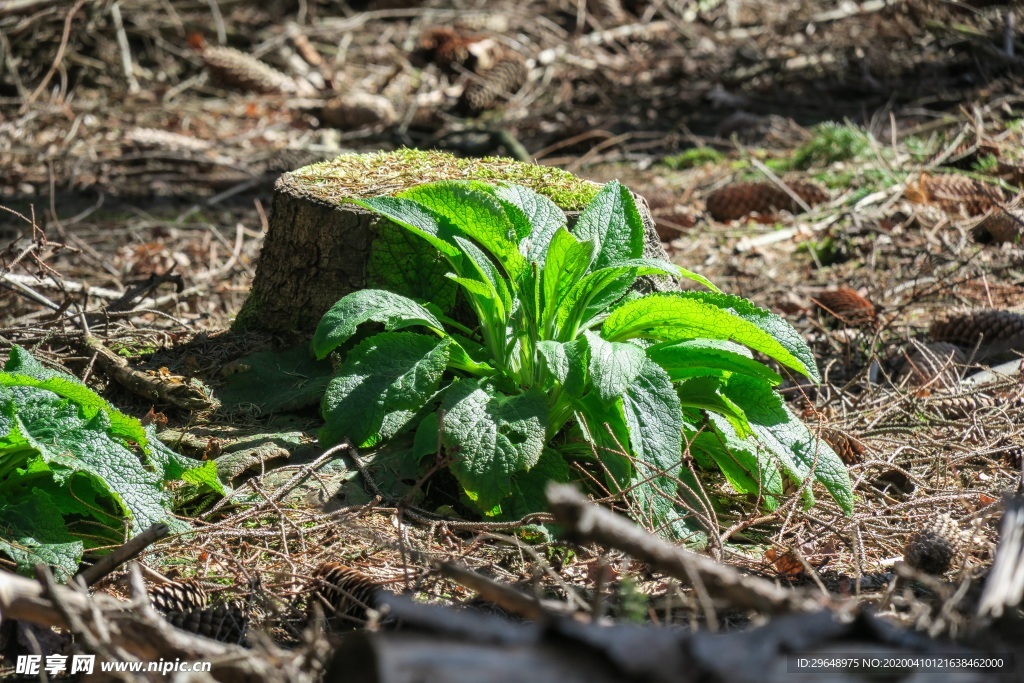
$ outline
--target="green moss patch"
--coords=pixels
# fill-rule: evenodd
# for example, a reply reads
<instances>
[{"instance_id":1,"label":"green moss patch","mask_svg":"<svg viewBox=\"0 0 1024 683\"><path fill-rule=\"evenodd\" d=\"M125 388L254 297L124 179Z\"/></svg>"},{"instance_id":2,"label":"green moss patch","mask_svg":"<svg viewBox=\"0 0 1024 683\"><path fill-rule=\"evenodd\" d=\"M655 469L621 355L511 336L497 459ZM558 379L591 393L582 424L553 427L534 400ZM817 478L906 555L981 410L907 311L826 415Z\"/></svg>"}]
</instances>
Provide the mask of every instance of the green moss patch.
<instances>
[{"instance_id":1,"label":"green moss patch","mask_svg":"<svg viewBox=\"0 0 1024 683\"><path fill-rule=\"evenodd\" d=\"M678 154L665 157L662 161L662 164L673 170L684 170L714 163L719 163L725 159L724 155L712 148L706 147L687 149Z\"/></svg>"},{"instance_id":2,"label":"green moss patch","mask_svg":"<svg viewBox=\"0 0 1024 683\"><path fill-rule=\"evenodd\" d=\"M448 179L463 179L487 181L501 180L522 185L548 197L564 210L580 210L600 191L600 186L560 169L524 163L502 157L474 158L459 158L444 152L402 149L392 152L342 155L332 160L306 166L283 176L281 182L284 186L313 199L335 203L347 198L366 198L393 194L419 184Z\"/></svg>"}]
</instances>

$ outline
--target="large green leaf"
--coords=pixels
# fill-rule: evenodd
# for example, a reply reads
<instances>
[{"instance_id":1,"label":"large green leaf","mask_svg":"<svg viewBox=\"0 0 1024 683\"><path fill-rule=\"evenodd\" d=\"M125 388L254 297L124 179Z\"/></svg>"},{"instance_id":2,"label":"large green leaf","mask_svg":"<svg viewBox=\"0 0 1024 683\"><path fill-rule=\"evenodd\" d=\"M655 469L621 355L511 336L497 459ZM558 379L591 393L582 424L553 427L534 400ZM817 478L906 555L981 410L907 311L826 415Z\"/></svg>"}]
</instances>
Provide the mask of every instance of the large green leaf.
<instances>
[{"instance_id":1,"label":"large green leaf","mask_svg":"<svg viewBox=\"0 0 1024 683\"><path fill-rule=\"evenodd\" d=\"M400 198L413 201L447 221L462 235L473 239L493 255L512 279L518 278L528 266L526 260L519 251L519 238L513 225L499 201L490 194L468 183L457 181L443 181L414 187L399 194Z\"/></svg>"},{"instance_id":2,"label":"large green leaf","mask_svg":"<svg viewBox=\"0 0 1024 683\"><path fill-rule=\"evenodd\" d=\"M48 391L26 386L10 389L17 407L17 421L22 432L50 469L59 468L59 476L65 481L78 472L97 478L126 514L132 534L137 534L152 524L162 522L179 529L183 526L170 516L171 495L162 486L162 477L144 466L138 454L109 433L110 422L102 411L91 418L84 417L77 404ZM5 484L16 487L28 485L22 480L12 477Z\"/></svg>"},{"instance_id":3,"label":"large green leaf","mask_svg":"<svg viewBox=\"0 0 1024 683\"><path fill-rule=\"evenodd\" d=\"M456 459L451 468L471 500L482 510L490 510L512 492L512 477L517 473L527 471L536 464L544 447L547 418L547 405L542 392L535 390L512 396L504 395L485 382L477 380L459 381L445 393L443 405L445 410L443 442L447 452L455 454Z\"/></svg>"},{"instance_id":4,"label":"large green leaf","mask_svg":"<svg viewBox=\"0 0 1024 683\"><path fill-rule=\"evenodd\" d=\"M457 287L445 277L452 267L448 260L434 247L415 232L389 221L381 221L368 258L366 288L381 289L412 298L423 298L438 306L439 310L449 312L455 306Z\"/></svg>"},{"instance_id":5,"label":"large green leaf","mask_svg":"<svg viewBox=\"0 0 1024 683\"><path fill-rule=\"evenodd\" d=\"M436 391L447 362L450 341L408 332L385 332L366 339L350 352L324 395L321 407L325 423L318 434L323 445L330 445L349 437L359 445L377 440L387 415L399 411L418 411Z\"/></svg>"},{"instance_id":6,"label":"large green leaf","mask_svg":"<svg viewBox=\"0 0 1024 683\"><path fill-rule=\"evenodd\" d=\"M8 360L0 377L0 386L29 386L46 390L74 402L80 408L83 419L90 420L101 413L106 417L112 433L145 446L147 437L139 421L119 411L75 377L65 372L45 367L23 348L13 344Z\"/></svg>"},{"instance_id":7,"label":"large green leaf","mask_svg":"<svg viewBox=\"0 0 1024 683\"><path fill-rule=\"evenodd\" d=\"M516 225L516 232L521 241L519 245L521 251L528 261L543 264L553 235L566 224L565 214L552 200L527 188L513 184L499 184L495 189L495 195L508 211L509 206L515 207L526 222L525 231L512 216L510 211L510 217Z\"/></svg>"},{"instance_id":8,"label":"large green leaf","mask_svg":"<svg viewBox=\"0 0 1024 683\"><path fill-rule=\"evenodd\" d=\"M723 416L731 423L739 434L748 436L752 433L745 412L724 392L721 378L712 376L700 376L684 380L675 386L682 406L706 410Z\"/></svg>"},{"instance_id":9,"label":"large green leaf","mask_svg":"<svg viewBox=\"0 0 1024 683\"><path fill-rule=\"evenodd\" d=\"M630 444L635 454L656 472L671 476L676 472L681 463L683 423L680 400L666 372L646 358L640 372L630 384L622 397L623 413L630 437Z\"/></svg>"},{"instance_id":10,"label":"large green leaf","mask_svg":"<svg viewBox=\"0 0 1024 683\"><path fill-rule=\"evenodd\" d=\"M545 490L548 483L553 482L564 483L569 481L571 472L568 464L561 454L551 448L544 448L538 462L530 470L514 475L512 483L512 493L501 505L501 517L507 519L519 519L528 514L547 509L547 504Z\"/></svg>"},{"instance_id":11,"label":"large green leaf","mask_svg":"<svg viewBox=\"0 0 1024 683\"><path fill-rule=\"evenodd\" d=\"M813 355L798 332L782 318L739 297L712 292L675 292L651 294L625 303L614 310L604 322L602 335L608 340L621 341L635 337L672 341L702 338L734 341L762 353L816 381L819 379Z\"/></svg>"},{"instance_id":12,"label":"large green leaf","mask_svg":"<svg viewBox=\"0 0 1024 683\"><path fill-rule=\"evenodd\" d=\"M622 396L630 385L635 381L647 362L644 350L640 347L627 342L608 342L595 333L588 330L584 335L589 351L589 374L598 395L604 402L610 402Z\"/></svg>"},{"instance_id":13,"label":"large green leaf","mask_svg":"<svg viewBox=\"0 0 1024 683\"><path fill-rule=\"evenodd\" d=\"M580 397L587 388L590 349L583 339L578 339L571 342L558 342L547 340L538 342L537 349L544 365L554 380L561 385L565 392L570 396L576 398Z\"/></svg>"},{"instance_id":14,"label":"large green leaf","mask_svg":"<svg viewBox=\"0 0 1024 683\"><path fill-rule=\"evenodd\" d=\"M596 393L590 392L576 399L573 404L576 410L576 416L583 438L593 447L595 455L602 465L606 475L606 482L610 492L614 495L628 488L633 477L634 469L629 456L630 436L622 410L622 401L617 401L610 406L600 400Z\"/></svg>"},{"instance_id":15,"label":"large green leaf","mask_svg":"<svg viewBox=\"0 0 1024 683\"><path fill-rule=\"evenodd\" d=\"M333 373L330 361L313 359L307 344L303 343L283 349L258 352L244 357L232 363L232 372L228 375L224 386L218 390L218 396L223 406L237 409L248 406L255 406L263 414L290 412L318 404Z\"/></svg>"},{"instance_id":16,"label":"large green leaf","mask_svg":"<svg viewBox=\"0 0 1024 683\"><path fill-rule=\"evenodd\" d=\"M756 440L776 457L783 472L799 484L813 471L814 476L826 489L847 515L851 514L853 507L852 485L847 468L837 454L822 440L812 433L807 428L788 408L780 396L762 381L743 375L733 375L725 385L725 392L745 413Z\"/></svg>"},{"instance_id":17,"label":"large green leaf","mask_svg":"<svg viewBox=\"0 0 1024 683\"><path fill-rule=\"evenodd\" d=\"M624 298L631 290L639 277L649 275L664 275L677 276L679 269L673 265L663 261L652 259L632 259L591 272L576 281L568 292L561 298L555 315L562 337L573 335L580 329L587 329L605 317L615 304Z\"/></svg>"},{"instance_id":18,"label":"large green leaf","mask_svg":"<svg viewBox=\"0 0 1024 683\"><path fill-rule=\"evenodd\" d=\"M593 240L579 241L565 229L559 229L552 236L542 274L543 301L545 325L550 325L558 309L558 304L591 267L596 251L596 244Z\"/></svg>"},{"instance_id":19,"label":"large green leaf","mask_svg":"<svg viewBox=\"0 0 1024 683\"><path fill-rule=\"evenodd\" d=\"M460 232L449 221L415 201L400 197L376 197L368 199L347 199L346 201L356 204L386 218L399 226L411 231L425 240L453 263L457 263L460 254L451 239Z\"/></svg>"},{"instance_id":20,"label":"large green leaf","mask_svg":"<svg viewBox=\"0 0 1024 683\"><path fill-rule=\"evenodd\" d=\"M696 435L691 444L691 451L712 458L733 488L740 493L762 496L763 505L768 510L775 510L779 505L784 491L782 474L774 464L772 458L759 456L760 447L753 441L738 436L729 422L719 415L709 415L710 427Z\"/></svg>"},{"instance_id":21,"label":"large green leaf","mask_svg":"<svg viewBox=\"0 0 1024 683\"><path fill-rule=\"evenodd\" d=\"M636 468L631 483L636 503L649 524L681 539L691 531L676 510L677 490L677 474L681 465L683 421L681 404L671 381L666 372L647 358L640 373L627 389L622 398L622 410L629 434L631 448L641 465Z\"/></svg>"},{"instance_id":22,"label":"large green leaf","mask_svg":"<svg viewBox=\"0 0 1024 683\"><path fill-rule=\"evenodd\" d=\"M500 327L503 334L504 322L512 306L512 296L505 278L497 269L484 252L468 240L461 238L454 239L466 258L464 264L467 271L472 270L476 280L480 281L488 290L488 295L476 301L476 306L481 324L490 326L493 333ZM467 287L470 294L475 293L471 287ZM464 281L459 283L466 286Z\"/></svg>"},{"instance_id":23,"label":"large green leaf","mask_svg":"<svg viewBox=\"0 0 1024 683\"><path fill-rule=\"evenodd\" d=\"M606 184L603 188L585 208L572 231L582 240L595 239L599 246L598 254L594 264L596 268L614 265L619 261L640 257L643 252L645 237L644 226L631 192L617 181L613 181Z\"/></svg>"},{"instance_id":24,"label":"large green leaf","mask_svg":"<svg viewBox=\"0 0 1024 683\"><path fill-rule=\"evenodd\" d=\"M682 341L661 343L647 349L648 356L666 370L674 381L706 375L722 377L730 373L746 374L768 382L772 386L779 384L783 380L780 376L762 363L755 361L747 348L729 341L708 339L694 339Z\"/></svg>"},{"instance_id":25,"label":"large green leaf","mask_svg":"<svg viewBox=\"0 0 1024 683\"><path fill-rule=\"evenodd\" d=\"M51 567L57 581L63 583L68 582L76 572L84 550L83 542L70 534L63 522L63 514L48 492L36 488L20 500L0 502L0 517L3 521L0 527L0 551L15 561L18 573L32 575L35 565L41 562Z\"/></svg>"},{"instance_id":26,"label":"large green leaf","mask_svg":"<svg viewBox=\"0 0 1024 683\"><path fill-rule=\"evenodd\" d=\"M337 302L322 318L313 336L312 347L317 359L323 359L352 336L360 324L370 321L382 323L387 331L414 326L426 326L439 335L444 335L442 323L425 307L408 298L384 290L364 289L350 293Z\"/></svg>"}]
</instances>

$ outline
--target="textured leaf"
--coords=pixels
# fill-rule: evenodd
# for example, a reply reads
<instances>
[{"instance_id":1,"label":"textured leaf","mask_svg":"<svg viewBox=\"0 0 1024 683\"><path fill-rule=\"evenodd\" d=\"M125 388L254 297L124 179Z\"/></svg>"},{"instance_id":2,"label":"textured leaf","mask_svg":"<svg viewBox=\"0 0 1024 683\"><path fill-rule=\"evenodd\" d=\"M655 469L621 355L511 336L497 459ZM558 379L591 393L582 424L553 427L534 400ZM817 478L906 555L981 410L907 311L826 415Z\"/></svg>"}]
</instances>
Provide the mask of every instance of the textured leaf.
<instances>
[{"instance_id":1,"label":"textured leaf","mask_svg":"<svg viewBox=\"0 0 1024 683\"><path fill-rule=\"evenodd\" d=\"M83 543L70 534L63 522L62 512L55 504L49 493L34 488L31 494L16 503L0 504L0 519L4 520L0 532L0 551L15 561L17 572L32 577L36 564L41 562L51 567L57 582L67 583L77 571L84 549Z\"/></svg>"},{"instance_id":2,"label":"textured leaf","mask_svg":"<svg viewBox=\"0 0 1024 683\"><path fill-rule=\"evenodd\" d=\"M397 196L415 202L447 221L461 235L474 240L497 258L505 272L513 279L519 277L528 265L518 247L519 238L512 223L496 198L470 184L457 181L443 181L417 186L403 192Z\"/></svg>"},{"instance_id":3,"label":"textured leaf","mask_svg":"<svg viewBox=\"0 0 1024 683\"><path fill-rule=\"evenodd\" d=\"M746 374L768 382L772 386L779 384L783 380L779 375L763 364L753 359L749 350L742 346L728 341L707 339L690 340L658 344L647 349L648 356L666 370L674 381L699 376L710 376L723 377L730 373Z\"/></svg>"},{"instance_id":4,"label":"textured leaf","mask_svg":"<svg viewBox=\"0 0 1024 683\"><path fill-rule=\"evenodd\" d=\"M589 371L594 387L603 401L608 402L616 399L623 395L630 384L634 382L647 362L644 350L638 346L629 343L607 342L595 333L588 331L583 335L589 348Z\"/></svg>"},{"instance_id":5,"label":"textured leaf","mask_svg":"<svg viewBox=\"0 0 1024 683\"><path fill-rule=\"evenodd\" d=\"M571 472L568 464L558 452L550 448L544 448L536 465L526 472L514 475L511 496L502 503L502 518L515 520L533 512L544 510L548 507L545 492L546 485L551 482L564 483L570 480Z\"/></svg>"},{"instance_id":6,"label":"textured leaf","mask_svg":"<svg viewBox=\"0 0 1024 683\"><path fill-rule=\"evenodd\" d=\"M816 478L837 502L846 514L851 514L853 507L852 485L847 468L835 452L822 440L816 437L796 416L791 413L779 395L763 382L743 375L735 375L728 380L725 389L730 398L743 409L758 443L762 445L776 457L783 472L799 484L813 471Z\"/></svg>"},{"instance_id":7,"label":"textured leaf","mask_svg":"<svg viewBox=\"0 0 1024 683\"><path fill-rule=\"evenodd\" d=\"M721 415L729 421L740 435L745 436L751 435L751 429L744 411L726 395L723 389L722 382L719 378L711 376L701 376L682 381L676 387L677 393L683 406L702 409Z\"/></svg>"},{"instance_id":8,"label":"textured leaf","mask_svg":"<svg viewBox=\"0 0 1024 683\"><path fill-rule=\"evenodd\" d=\"M384 290L364 289L349 294L337 302L322 318L313 336L312 347L317 359L323 359L352 336L360 324L370 321L382 323L387 331L414 326L425 326L443 335L443 326L429 310L408 298Z\"/></svg>"},{"instance_id":9,"label":"textured leaf","mask_svg":"<svg viewBox=\"0 0 1024 683\"><path fill-rule=\"evenodd\" d=\"M543 289L543 301L546 322L553 319L560 301L589 269L594 259L596 245L594 241L579 241L566 230L560 229L552 236L542 275Z\"/></svg>"},{"instance_id":10,"label":"textured leaf","mask_svg":"<svg viewBox=\"0 0 1024 683\"><path fill-rule=\"evenodd\" d=\"M674 474L681 462L683 422L679 398L666 372L648 359L639 373L627 388L622 398L624 419L630 433L630 443L635 454L656 471Z\"/></svg>"},{"instance_id":11,"label":"textured leaf","mask_svg":"<svg viewBox=\"0 0 1024 683\"><path fill-rule=\"evenodd\" d=\"M389 221L381 221L370 250L367 269L367 287L385 290L411 298L427 299L444 312L450 312L455 306L457 287L445 277L452 267L449 262L438 250L416 233Z\"/></svg>"},{"instance_id":12,"label":"textured leaf","mask_svg":"<svg viewBox=\"0 0 1024 683\"><path fill-rule=\"evenodd\" d=\"M645 464L634 473L634 495L641 511L656 528L667 530L677 537L688 532L675 507L677 483L676 476L681 465L683 420L679 399L667 373L647 358L640 373L627 389L622 399L623 414L629 433L631 447L638 460Z\"/></svg>"},{"instance_id":13,"label":"textured leaf","mask_svg":"<svg viewBox=\"0 0 1024 683\"><path fill-rule=\"evenodd\" d=\"M618 401L609 406L604 403L593 393L589 393L573 401L577 418L584 439L593 446L596 455L605 470L607 487L614 494L624 490L629 486L634 474L633 466L629 458L630 437L622 410L622 402Z\"/></svg>"},{"instance_id":14,"label":"textured leaf","mask_svg":"<svg viewBox=\"0 0 1024 683\"><path fill-rule=\"evenodd\" d=\"M478 381L462 380L445 392L444 405L445 411L443 441L447 452L457 454L452 470L473 502L482 510L490 510L512 492L512 478L516 473L527 471L536 464L544 447L547 406L543 394L534 390L513 397L501 394L488 384Z\"/></svg>"},{"instance_id":15,"label":"textured leaf","mask_svg":"<svg viewBox=\"0 0 1024 683\"><path fill-rule=\"evenodd\" d=\"M462 238L456 238L456 242L464 254L466 270L472 269L476 279L488 287L491 293L488 298L478 302L480 310L486 312L487 316L480 323L503 328L505 319L512 307L512 296L505 278L497 269L485 253L471 242Z\"/></svg>"},{"instance_id":16,"label":"textured leaf","mask_svg":"<svg viewBox=\"0 0 1024 683\"><path fill-rule=\"evenodd\" d=\"M144 446L147 438L138 420L120 412L75 377L67 373L45 367L24 349L17 345L13 345L8 360L0 377L0 386L29 386L43 389L75 402L81 411L84 419L91 419L101 413L105 415L112 433L127 439L135 441Z\"/></svg>"},{"instance_id":17,"label":"textured leaf","mask_svg":"<svg viewBox=\"0 0 1024 683\"><path fill-rule=\"evenodd\" d=\"M264 414L295 411L310 406L318 404L333 372L329 361L313 359L307 344L301 344L286 349L258 352L244 357L231 364L236 371L228 375L224 386L218 390L218 396L225 407L255 406Z\"/></svg>"},{"instance_id":18,"label":"textured leaf","mask_svg":"<svg viewBox=\"0 0 1024 683\"><path fill-rule=\"evenodd\" d=\"M528 261L543 264L552 237L558 230L566 225L565 213L550 199L527 188L513 184L499 184L495 191L496 197L506 208L510 205L519 210L526 221L526 229L521 228L514 218L517 235L520 239L520 250Z\"/></svg>"},{"instance_id":19,"label":"textured leaf","mask_svg":"<svg viewBox=\"0 0 1024 683\"><path fill-rule=\"evenodd\" d=\"M622 269L606 268L588 274L574 285L570 291L562 298L555 315L557 335L560 339L572 338L581 330L587 329L607 315L613 306L627 295L638 278L636 269L628 268Z\"/></svg>"},{"instance_id":20,"label":"textured leaf","mask_svg":"<svg viewBox=\"0 0 1024 683\"><path fill-rule=\"evenodd\" d=\"M152 524L162 522L181 528L170 519L170 496L161 486L161 478L143 466L138 455L120 442L109 437L104 412L89 420L81 416L77 405L50 392L29 387L14 387L12 391L18 404L18 420L45 462L60 464L66 478L77 471L103 480L108 491L128 515L132 534L137 534Z\"/></svg>"},{"instance_id":21,"label":"textured leaf","mask_svg":"<svg viewBox=\"0 0 1024 683\"><path fill-rule=\"evenodd\" d=\"M616 262L640 257L643 252L645 237L644 225L637 209L631 192L617 181L613 181L606 184L582 212L573 230L574 234L582 240L596 239L599 246L598 253L594 266L598 268L616 264Z\"/></svg>"},{"instance_id":22,"label":"textured leaf","mask_svg":"<svg viewBox=\"0 0 1024 683\"><path fill-rule=\"evenodd\" d=\"M740 438L728 422L720 416L713 415L709 417L711 429L703 431L694 438L691 447L692 451L701 453L713 459L733 488L739 493L763 496L763 505L768 510L778 509L784 490L782 474L769 457L759 457L757 444L751 440Z\"/></svg>"},{"instance_id":23,"label":"textured leaf","mask_svg":"<svg viewBox=\"0 0 1024 683\"><path fill-rule=\"evenodd\" d=\"M639 277L647 275L666 275L677 276L678 268L669 263L653 259L632 259L616 265L593 271L575 282L570 290L561 297L556 314L556 319L564 334L572 334L578 329L587 329L607 315L614 305L628 295Z\"/></svg>"},{"instance_id":24,"label":"textured leaf","mask_svg":"<svg viewBox=\"0 0 1024 683\"><path fill-rule=\"evenodd\" d=\"M412 454L414 458L419 459L427 455L436 455L440 448L439 435L440 423L438 414L435 411L425 416L418 426L415 433Z\"/></svg>"},{"instance_id":25,"label":"textured leaf","mask_svg":"<svg viewBox=\"0 0 1024 683\"><path fill-rule=\"evenodd\" d=\"M542 341L538 343L537 348L543 362L554 379L561 384L568 395L575 398L581 396L587 387L589 358L590 354L589 348L582 338L571 342Z\"/></svg>"},{"instance_id":26,"label":"textured leaf","mask_svg":"<svg viewBox=\"0 0 1024 683\"><path fill-rule=\"evenodd\" d=\"M458 263L459 253L452 240L459 231L443 217L412 200L399 197L376 197L368 199L350 199L346 200L369 210L418 235L454 263Z\"/></svg>"},{"instance_id":27,"label":"textured leaf","mask_svg":"<svg viewBox=\"0 0 1024 683\"><path fill-rule=\"evenodd\" d=\"M766 355L816 381L819 379L813 355L798 332L782 318L739 297L710 292L678 292L651 294L623 304L614 310L604 322L603 335L606 339L620 341L638 336L668 341L679 341L702 338L734 341Z\"/></svg>"},{"instance_id":28,"label":"textured leaf","mask_svg":"<svg viewBox=\"0 0 1024 683\"><path fill-rule=\"evenodd\" d=\"M191 459L176 452L163 443L157 436L155 425L148 425L144 427L148 438L147 447L150 462L162 473L162 478L166 481L180 480L220 494L226 494L230 487L226 487L220 482L216 463L212 460L203 461Z\"/></svg>"},{"instance_id":29,"label":"textured leaf","mask_svg":"<svg viewBox=\"0 0 1024 683\"><path fill-rule=\"evenodd\" d=\"M540 355L541 359L550 375L560 384L564 383L568 377L570 368L570 362L565 347L565 343L546 340L538 342L537 349Z\"/></svg>"},{"instance_id":30,"label":"textured leaf","mask_svg":"<svg viewBox=\"0 0 1024 683\"><path fill-rule=\"evenodd\" d=\"M451 341L408 332L380 333L364 341L351 351L324 394L321 409L325 422L318 437L323 445L332 445L347 437L361 445L378 438L387 415L396 411L418 411L436 391L448 360L448 347Z\"/></svg>"}]
</instances>

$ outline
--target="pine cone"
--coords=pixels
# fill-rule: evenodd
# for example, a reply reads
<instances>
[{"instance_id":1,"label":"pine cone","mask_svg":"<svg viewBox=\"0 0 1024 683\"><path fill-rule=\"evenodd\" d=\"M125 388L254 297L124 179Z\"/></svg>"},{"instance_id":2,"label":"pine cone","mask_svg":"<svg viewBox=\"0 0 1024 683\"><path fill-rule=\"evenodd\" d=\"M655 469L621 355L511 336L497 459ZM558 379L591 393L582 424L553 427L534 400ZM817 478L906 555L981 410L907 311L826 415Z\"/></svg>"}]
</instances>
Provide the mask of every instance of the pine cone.
<instances>
[{"instance_id":1,"label":"pine cone","mask_svg":"<svg viewBox=\"0 0 1024 683\"><path fill-rule=\"evenodd\" d=\"M234 602L209 607L172 612L166 615L169 622L177 628L218 641L235 644L243 644L249 624L249 610L246 604L239 602Z\"/></svg>"},{"instance_id":2,"label":"pine cone","mask_svg":"<svg viewBox=\"0 0 1024 683\"><path fill-rule=\"evenodd\" d=\"M715 220L724 221L739 219L751 214L772 215L778 210L784 210L794 214L802 212L802 208L790 195L774 184L763 182L739 182L730 184L711 193L706 200L707 211ZM828 191L817 184L799 181L791 181L786 185L810 207L829 200Z\"/></svg>"},{"instance_id":3,"label":"pine cone","mask_svg":"<svg viewBox=\"0 0 1024 683\"><path fill-rule=\"evenodd\" d=\"M202 57L213 78L222 85L236 87L241 90L262 93L292 93L298 90L297 83L286 75L253 57L232 48L222 47L207 47L202 52Z\"/></svg>"},{"instance_id":4,"label":"pine cone","mask_svg":"<svg viewBox=\"0 0 1024 683\"><path fill-rule=\"evenodd\" d=\"M1001 450L1002 459L1005 465L1016 470L1021 470L1024 465L1024 445L1011 445Z\"/></svg>"},{"instance_id":5,"label":"pine cone","mask_svg":"<svg viewBox=\"0 0 1024 683\"><path fill-rule=\"evenodd\" d=\"M936 342L903 350L895 376L895 385L917 387L934 384L940 387L953 388L960 381L958 366L965 364L967 360L962 350L956 345L946 342Z\"/></svg>"},{"instance_id":6,"label":"pine cone","mask_svg":"<svg viewBox=\"0 0 1024 683\"><path fill-rule=\"evenodd\" d=\"M866 450L865 444L853 435L837 429L825 427L821 429L821 438L830 446L846 465L850 466L861 463Z\"/></svg>"},{"instance_id":7,"label":"pine cone","mask_svg":"<svg viewBox=\"0 0 1024 683\"><path fill-rule=\"evenodd\" d=\"M528 72L525 64L519 56L507 56L498 60L493 67L479 74L479 78L468 84L462 94L459 106L462 111L471 114L477 114L495 106L501 98L512 96L526 83Z\"/></svg>"},{"instance_id":8,"label":"pine cone","mask_svg":"<svg viewBox=\"0 0 1024 683\"><path fill-rule=\"evenodd\" d=\"M1005 211L997 208L993 210L972 227L971 233L976 242L984 244L1019 243L1024 240L1024 211L1018 210Z\"/></svg>"},{"instance_id":9,"label":"pine cone","mask_svg":"<svg viewBox=\"0 0 1024 683\"><path fill-rule=\"evenodd\" d=\"M925 407L928 411L945 419L955 420L969 417L977 411L995 406L997 401L993 396L986 394L972 394L959 396L941 397L936 400L928 402Z\"/></svg>"},{"instance_id":10,"label":"pine cone","mask_svg":"<svg viewBox=\"0 0 1024 683\"><path fill-rule=\"evenodd\" d=\"M469 64L470 55L469 50L469 45L479 39L474 37L464 36L449 27L435 27L424 32L420 39L420 49L427 53L428 57L441 69L451 73L456 71L458 67L472 68Z\"/></svg>"},{"instance_id":11,"label":"pine cone","mask_svg":"<svg viewBox=\"0 0 1024 683\"><path fill-rule=\"evenodd\" d=\"M839 288L823 291L811 299L818 310L822 312L827 320L837 321L845 326L873 326L876 322L876 312L872 303L853 289L846 287Z\"/></svg>"},{"instance_id":12,"label":"pine cone","mask_svg":"<svg viewBox=\"0 0 1024 683\"><path fill-rule=\"evenodd\" d=\"M342 130L352 130L365 127L392 125L397 119L397 115L390 101L383 97L364 92L351 91L334 98L324 104L320 113L321 124Z\"/></svg>"},{"instance_id":13,"label":"pine cone","mask_svg":"<svg viewBox=\"0 0 1024 683\"><path fill-rule=\"evenodd\" d=\"M165 614L173 612L185 612L193 610L206 608L208 603L208 597L206 592L195 578L182 581L160 584L150 587L147 591L151 602L155 609Z\"/></svg>"},{"instance_id":14,"label":"pine cone","mask_svg":"<svg viewBox=\"0 0 1024 683\"><path fill-rule=\"evenodd\" d=\"M949 342L965 348L972 348L980 342L988 345L1020 339L1024 342L1024 315L1013 312L989 309L957 314L935 322L931 325L929 333L933 340Z\"/></svg>"},{"instance_id":15,"label":"pine cone","mask_svg":"<svg viewBox=\"0 0 1024 683\"><path fill-rule=\"evenodd\" d=\"M375 608L377 604L376 594L381 588L379 583L371 577L354 568L332 562L320 564L311 577L311 592L310 607L319 604L333 625L350 627L367 619L367 609Z\"/></svg>"},{"instance_id":16,"label":"pine cone","mask_svg":"<svg viewBox=\"0 0 1024 683\"><path fill-rule=\"evenodd\" d=\"M999 187L964 176L951 174L936 176L922 174L916 186L908 186L906 195L911 201L937 205L948 213L978 216L993 208L997 203L1005 200L1005 196Z\"/></svg>"},{"instance_id":17,"label":"pine cone","mask_svg":"<svg viewBox=\"0 0 1024 683\"><path fill-rule=\"evenodd\" d=\"M904 559L912 567L927 574L940 575L948 571L958 557L964 550L963 538L958 525L948 514L943 514L928 521L920 531L911 535L907 542L904 552Z\"/></svg>"},{"instance_id":18,"label":"pine cone","mask_svg":"<svg viewBox=\"0 0 1024 683\"><path fill-rule=\"evenodd\" d=\"M672 214L676 204L676 195L672 190L665 188L651 187L638 193L647 201L649 209L652 215Z\"/></svg>"}]
</instances>

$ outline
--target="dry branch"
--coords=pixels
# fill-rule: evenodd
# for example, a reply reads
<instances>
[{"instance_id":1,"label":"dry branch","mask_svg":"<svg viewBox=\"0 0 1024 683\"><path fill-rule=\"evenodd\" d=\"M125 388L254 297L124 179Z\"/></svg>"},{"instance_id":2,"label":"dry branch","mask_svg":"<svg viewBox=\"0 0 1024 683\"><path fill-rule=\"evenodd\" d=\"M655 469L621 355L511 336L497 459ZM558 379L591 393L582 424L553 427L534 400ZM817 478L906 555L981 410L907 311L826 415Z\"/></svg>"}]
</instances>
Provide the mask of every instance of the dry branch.
<instances>
[{"instance_id":1,"label":"dry branch","mask_svg":"<svg viewBox=\"0 0 1024 683\"><path fill-rule=\"evenodd\" d=\"M157 614L146 600L126 603L104 594L89 596L64 586L52 585L47 588L35 581L0 570L0 612L4 617L43 626L71 629L83 643L95 642L97 650L110 650L146 663L159 660L206 661L211 662L211 675L214 680L230 683L245 681L249 683L296 681L303 683L310 680L310 652L286 652L268 643L261 643L265 652L254 652L238 646L198 637L175 628ZM142 582L136 566L132 566L134 583ZM313 643L311 649L323 646L319 643ZM102 651L93 651L101 657L105 655Z\"/></svg>"},{"instance_id":2,"label":"dry branch","mask_svg":"<svg viewBox=\"0 0 1024 683\"><path fill-rule=\"evenodd\" d=\"M547 491L547 499L556 523L564 527L567 533L576 540L597 543L621 550L636 558L651 563L654 568L697 588L703 587L713 597L736 609L749 609L768 614L811 611L821 608L816 599L801 591L785 589L764 579L742 575L735 569L670 544L645 531L623 517L593 504L572 486L550 484Z\"/></svg>"}]
</instances>

